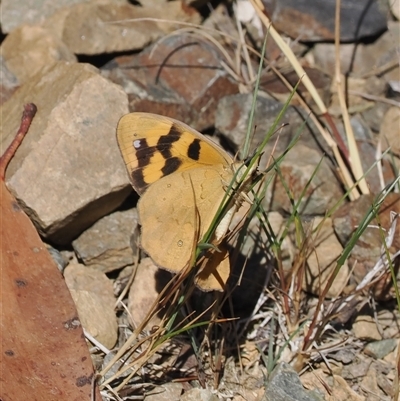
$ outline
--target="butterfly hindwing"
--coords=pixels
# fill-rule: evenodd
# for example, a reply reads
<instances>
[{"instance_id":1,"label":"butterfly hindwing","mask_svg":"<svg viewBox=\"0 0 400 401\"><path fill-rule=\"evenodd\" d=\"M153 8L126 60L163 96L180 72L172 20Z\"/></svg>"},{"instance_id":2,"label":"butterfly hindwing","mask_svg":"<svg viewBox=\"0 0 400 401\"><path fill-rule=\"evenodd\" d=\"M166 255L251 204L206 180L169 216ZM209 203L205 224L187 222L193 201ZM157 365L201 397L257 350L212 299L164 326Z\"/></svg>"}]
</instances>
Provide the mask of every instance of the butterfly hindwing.
<instances>
[{"instance_id":1,"label":"butterfly hindwing","mask_svg":"<svg viewBox=\"0 0 400 401\"><path fill-rule=\"evenodd\" d=\"M174 119L148 113L131 113L122 117L118 124L117 133L118 142L133 186L140 195L153 183L161 178L179 171L183 171L203 166L214 166L219 165L230 166L233 162L232 158L219 146L190 127Z\"/></svg>"},{"instance_id":2,"label":"butterfly hindwing","mask_svg":"<svg viewBox=\"0 0 400 401\"><path fill-rule=\"evenodd\" d=\"M228 249L224 243L220 243L218 246L218 251L212 248L205 252L205 256L199 260L199 270L196 279L196 285L205 291L220 290L224 288L224 286L228 279L230 274L230 265Z\"/></svg>"},{"instance_id":3,"label":"butterfly hindwing","mask_svg":"<svg viewBox=\"0 0 400 401\"><path fill-rule=\"evenodd\" d=\"M163 178L152 184L141 197L138 204L138 210L142 227L141 243L143 248L152 258L156 264L173 272L178 272L185 268L192 259L196 246L210 226L219 206L223 199L225 192L221 181L227 178L227 174L223 169L219 170L211 167L200 167L189 171L178 172Z\"/></svg>"}]
</instances>

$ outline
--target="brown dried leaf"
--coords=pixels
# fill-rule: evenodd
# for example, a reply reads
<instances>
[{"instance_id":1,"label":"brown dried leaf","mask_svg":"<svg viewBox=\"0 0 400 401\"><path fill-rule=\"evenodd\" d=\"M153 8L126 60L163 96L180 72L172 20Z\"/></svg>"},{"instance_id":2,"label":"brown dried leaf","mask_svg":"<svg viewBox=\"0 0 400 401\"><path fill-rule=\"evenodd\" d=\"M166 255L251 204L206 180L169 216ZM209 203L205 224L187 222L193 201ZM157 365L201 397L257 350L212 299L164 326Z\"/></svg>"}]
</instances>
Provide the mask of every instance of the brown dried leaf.
<instances>
[{"instance_id":1,"label":"brown dried leaf","mask_svg":"<svg viewBox=\"0 0 400 401\"><path fill-rule=\"evenodd\" d=\"M35 105L26 105L20 130L13 144L0 159L0 207L1 237L0 248L1 256L0 273L1 287L0 308L1 312L0 333L2 341L2 351L0 355L0 365L2 369L0 380L0 398L6 400L90 400L92 389L93 367L74 304L60 272L45 247L32 223L6 188L4 180L4 173L8 163L27 130L36 110ZM98 388L95 399L101 400Z\"/></svg>"}]
</instances>

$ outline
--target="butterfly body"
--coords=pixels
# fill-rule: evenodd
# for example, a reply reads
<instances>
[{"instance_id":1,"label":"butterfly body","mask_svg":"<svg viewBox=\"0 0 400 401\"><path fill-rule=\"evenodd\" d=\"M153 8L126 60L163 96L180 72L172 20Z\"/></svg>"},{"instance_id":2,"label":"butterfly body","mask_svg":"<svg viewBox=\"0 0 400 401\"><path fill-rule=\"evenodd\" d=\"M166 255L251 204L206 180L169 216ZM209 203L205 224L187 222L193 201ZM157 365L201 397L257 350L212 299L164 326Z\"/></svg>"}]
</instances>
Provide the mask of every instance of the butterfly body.
<instances>
[{"instance_id":1,"label":"butterfly body","mask_svg":"<svg viewBox=\"0 0 400 401\"><path fill-rule=\"evenodd\" d=\"M141 197L138 203L139 220L142 226L141 245L158 266L174 272L179 272L192 263L197 245L210 227L215 216L226 194L226 189L234 177L237 165L229 154L212 141L183 123L166 117L148 113L132 113L122 117L117 127L117 137L120 149L125 162L132 185ZM216 255L217 251L213 250L208 252L212 267L206 261L203 269L205 276L200 284L205 290L221 289L229 274L229 260L227 252ZM225 221L217 228L213 238L214 244L218 244L228 229L229 222ZM236 205L232 205L232 215Z\"/></svg>"}]
</instances>

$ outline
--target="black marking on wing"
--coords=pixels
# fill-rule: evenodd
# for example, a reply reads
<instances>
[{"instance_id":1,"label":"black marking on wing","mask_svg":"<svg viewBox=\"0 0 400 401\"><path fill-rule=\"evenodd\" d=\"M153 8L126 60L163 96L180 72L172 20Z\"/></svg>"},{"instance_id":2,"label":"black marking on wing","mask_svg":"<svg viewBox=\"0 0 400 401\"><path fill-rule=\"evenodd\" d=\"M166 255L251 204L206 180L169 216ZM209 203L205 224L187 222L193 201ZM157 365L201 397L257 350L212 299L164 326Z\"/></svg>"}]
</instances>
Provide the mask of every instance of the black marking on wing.
<instances>
[{"instance_id":1,"label":"black marking on wing","mask_svg":"<svg viewBox=\"0 0 400 401\"><path fill-rule=\"evenodd\" d=\"M131 180L135 188L139 193L143 193L152 182L146 182L145 175L146 168L151 165L152 161L151 160L156 153L160 153L165 161L161 171L164 176L172 173L176 171L183 162L177 157L172 157L172 152L173 144L181 138L182 133L179 128L172 125L168 133L168 134L160 136L155 146L149 146L148 141L144 138L139 139L139 146L137 147L133 144L136 150L137 166L131 173Z\"/></svg>"},{"instance_id":2,"label":"black marking on wing","mask_svg":"<svg viewBox=\"0 0 400 401\"><path fill-rule=\"evenodd\" d=\"M144 138L138 139L135 147L135 141L132 143L136 150L137 166L131 173L131 181L136 189L141 195L152 182L146 182L145 178L146 168L152 165L152 159L155 154L160 153L164 162L161 168L161 160L157 159L157 166L162 174L162 176L167 176L177 171L182 165L186 157L193 161L197 161L200 159L201 147L201 140L198 138L193 138L190 144L186 150L185 154L174 156L173 152L174 144L180 140L185 132L179 126L172 124L167 134L160 136L154 146L149 146L148 141ZM183 151L183 147L176 148Z\"/></svg>"},{"instance_id":3,"label":"black marking on wing","mask_svg":"<svg viewBox=\"0 0 400 401\"><path fill-rule=\"evenodd\" d=\"M171 150L173 146L173 143L178 141L181 137L181 131L178 129L173 125L172 125L168 133L168 134L161 136L160 137L157 143L156 148L162 155L165 159L171 158L172 156Z\"/></svg>"},{"instance_id":4,"label":"black marking on wing","mask_svg":"<svg viewBox=\"0 0 400 401\"><path fill-rule=\"evenodd\" d=\"M182 164L182 160L177 157L171 157L167 159L166 160L165 164L161 170L164 176L168 175L177 171L181 164Z\"/></svg>"},{"instance_id":5,"label":"black marking on wing","mask_svg":"<svg viewBox=\"0 0 400 401\"><path fill-rule=\"evenodd\" d=\"M149 147L147 142L146 139L140 139L140 147L136 149L136 157L138 161L138 167L144 167L150 164L150 161L156 150L154 147Z\"/></svg>"},{"instance_id":6,"label":"black marking on wing","mask_svg":"<svg viewBox=\"0 0 400 401\"><path fill-rule=\"evenodd\" d=\"M188 149L187 156L193 160L199 160L201 147L200 144L200 140L197 138L195 138L189 146Z\"/></svg>"},{"instance_id":7,"label":"black marking on wing","mask_svg":"<svg viewBox=\"0 0 400 401\"><path fill-rule=\"evenodd\" d=\"M133 170L131 174L131 183L132 181L134 187L140 195L141 194L142 194L149 184L145 182L143 172L143 168L138 168L134 170Z\"/></svg>"},{"instance_id":8,"label":"black marking on wing","mask_svg":"<svg viewBox=\"0 0 400 401\"><path fill-rule=\"evenodd\" d=\"M136 149L137 167L131 173L131 181L134 187L140 194L146 189L149 184L145 181L143 172L144 168L150 164L152 158L156 151L155 147L149 147L146 138L142 138L138 140L135 140L131 145ZM139 141L139 147L135 146L135 141Z\"/></svg>"}]
</instances>

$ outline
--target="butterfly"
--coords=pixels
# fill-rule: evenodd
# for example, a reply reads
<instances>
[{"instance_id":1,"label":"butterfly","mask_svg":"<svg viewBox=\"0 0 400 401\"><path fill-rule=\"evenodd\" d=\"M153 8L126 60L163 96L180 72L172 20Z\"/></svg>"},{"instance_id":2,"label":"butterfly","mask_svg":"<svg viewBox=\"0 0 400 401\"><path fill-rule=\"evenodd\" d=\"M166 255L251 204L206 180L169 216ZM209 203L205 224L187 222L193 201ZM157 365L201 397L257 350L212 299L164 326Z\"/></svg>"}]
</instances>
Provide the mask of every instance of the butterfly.
<instances>
[{"instance_id":1,"label":"butterfly","mask_svg":"<svg viewBox=\"0 0 400 401\"><path fill-rule=\"evenodd\" d=\"M182 122L156 114L134 112L121 117L117 127L117 141L128 172L131 184L140 197L137 207L141 229L141 246L157 266L173 272L178 273L192 264L197 246L209 229L218 210L226 198L226 192L241 168L245 167L243 163L235 162L231 156L217 144ZM229 255L223 240L238 202L233 201L226 215L216 228L211 242L214 246L207 247L198 263L199 268L196 280L197 286L206 291L223 289L230 272Z\"/></svg>"}]
</instances>

